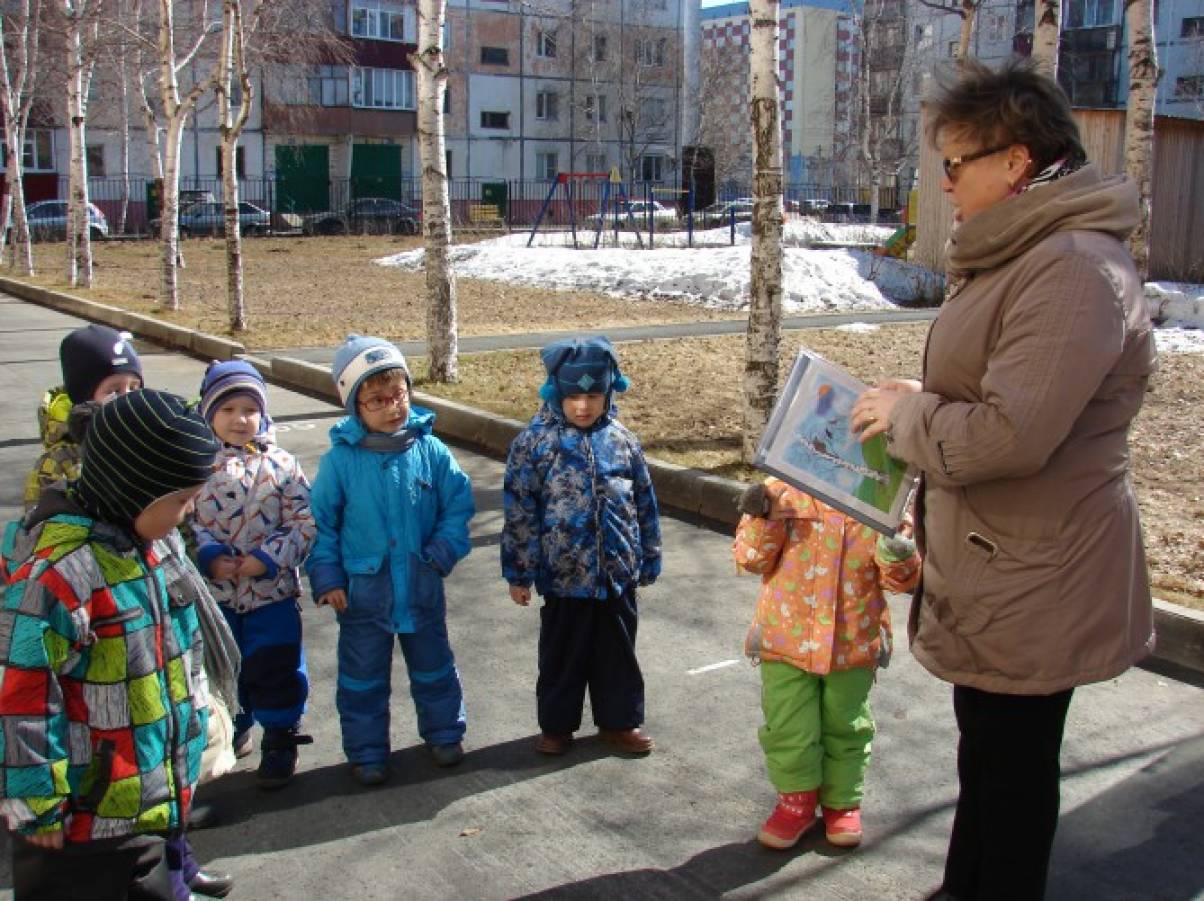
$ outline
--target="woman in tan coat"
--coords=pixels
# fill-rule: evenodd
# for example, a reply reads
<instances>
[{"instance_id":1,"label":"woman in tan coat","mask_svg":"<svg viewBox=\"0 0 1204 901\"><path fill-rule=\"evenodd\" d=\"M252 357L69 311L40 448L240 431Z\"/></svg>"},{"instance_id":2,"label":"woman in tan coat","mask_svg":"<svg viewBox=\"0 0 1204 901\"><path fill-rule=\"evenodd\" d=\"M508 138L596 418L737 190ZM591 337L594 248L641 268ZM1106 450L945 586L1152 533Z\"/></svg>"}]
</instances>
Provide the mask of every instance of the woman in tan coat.
<instances>
[{"instance_id":1,"label":"woman in tan coat","mask_svg":"<svg viewBox=\"0 0 1204 901\"><path fill-rule=\"evenodd\" d=\"M923 476L916 531L925 560L909 623L913 654L929 671L954 684L960 791L942 887L933 899L1042 899L1059 806L1059 758L1064 722L1074 686L1115 677L1150 651L1153 643L1151 602L1137 506L1129 479L1128 429L1142 401L1156 357L1140 279L1123 242L1139 220L1137 189L1124 177L1106 177L1086 161L1067 99L1056 84L1022 60L997 71L967 60L933 102L929 133L944 158L943 186L957 213L948 251L949 292L928 336L922 383L890 380L866 392L854 407L852 425L866 439L884 431L892 454L921 468Z\"/></svg>"}]
</instances>

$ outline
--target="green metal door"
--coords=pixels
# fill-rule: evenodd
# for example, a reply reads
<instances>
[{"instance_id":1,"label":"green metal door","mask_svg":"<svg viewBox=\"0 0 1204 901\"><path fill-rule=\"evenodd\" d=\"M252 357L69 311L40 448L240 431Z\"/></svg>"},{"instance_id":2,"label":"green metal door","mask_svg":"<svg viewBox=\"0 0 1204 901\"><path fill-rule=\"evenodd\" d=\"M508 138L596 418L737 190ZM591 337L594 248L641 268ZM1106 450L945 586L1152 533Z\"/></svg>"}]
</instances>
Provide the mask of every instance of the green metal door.
<instances>
[{"instance_id":1,"label":"green metal door","mask_svg":"<svg viewBox=\"0 0 1204 901\"><path fill-rule=\"evenodd\" d=\"M308 213L331 209L329 163L329 148L325 145L304 145L292 146L278 145L275 149L276 175L276 211L290 213Z\"/></svg>"},{"instance_id":2,"label":"green metal door","mask_svg":"<svg viewBox=\"0 0 1204 901\"><path fill-rule=\"evenodd\" d=\"M380 197L401 200L401 147L397 145L373 144L354 144L351 171L351 199L365 197Z\"/></svg>"},{"instance_id":3,"label":"green metal door","mask_svg":"<svg viewBox=\"0 0 1204 901\"><path fill-rule=\"evenodd\" d=\"M481 195L482 203L495 206L500 216L505 217L507 212L508 182L488 182L482 184Z\"/></svg>"}]
</instances>

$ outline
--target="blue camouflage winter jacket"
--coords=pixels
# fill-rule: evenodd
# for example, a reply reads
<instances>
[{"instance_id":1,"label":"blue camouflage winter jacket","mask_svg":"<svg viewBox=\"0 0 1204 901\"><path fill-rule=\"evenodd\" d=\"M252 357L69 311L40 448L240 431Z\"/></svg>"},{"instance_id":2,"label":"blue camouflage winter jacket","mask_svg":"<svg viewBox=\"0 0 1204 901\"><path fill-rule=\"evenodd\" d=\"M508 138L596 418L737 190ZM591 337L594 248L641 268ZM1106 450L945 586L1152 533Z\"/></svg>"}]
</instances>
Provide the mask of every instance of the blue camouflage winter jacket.
<instances>
[{"instance_id":1,"label":"blue camouflage winter jacket","mask_svg":"<svg viewBox=\"0 0 1204 901\"><path fill-rule=\"evenodd\" d=\"M378 452L360 446L367 433L358 417L345 417L331 429L332 447L321 459L310 497L318 535L305 565L315 598L339 587L347 591L349 613L363 613L372 607L387 627L398 633L412 633L445 615L443 579L470 550L468 523L475 512L471 484L444 443L430 433L435 414L413 406L406 428L419 434L406 451Z\"/></svg>"},{"instance_id":2,"label":"blue camouflage winter jacket","mask_svg":"<svg viewBox=\"0 0 1204 901\"><path fill-rule=\"evenodd\" d=\"M584 431L568 423L560 410L547 403L511 444L504 480L504 526L501 545L502 574L511 585L534 586L541 595L601 599L656 580L661 569L661 541L657 501L642 449L634 434L617 421L614 405L592 426Z\"/></svg>"}]
</instances>

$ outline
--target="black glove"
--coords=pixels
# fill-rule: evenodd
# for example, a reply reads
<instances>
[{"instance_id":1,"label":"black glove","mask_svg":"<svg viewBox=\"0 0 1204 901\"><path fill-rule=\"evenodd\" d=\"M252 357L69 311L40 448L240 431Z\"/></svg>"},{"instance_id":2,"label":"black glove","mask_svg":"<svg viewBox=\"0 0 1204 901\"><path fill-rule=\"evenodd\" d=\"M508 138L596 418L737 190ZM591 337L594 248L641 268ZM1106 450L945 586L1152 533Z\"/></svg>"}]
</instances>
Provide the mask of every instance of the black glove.
<instances>
[{"instance_id":1,"label":"black glove","mask_svg":"<svg viewBox=\"0 0 1204 901\"><path fill-rule=\"evenodd\" d=\"M738 508L741 513L763 518L769 515L770 499L763 484L757 483L746 488L739 497Z\"/></svg>"}]
</instances>

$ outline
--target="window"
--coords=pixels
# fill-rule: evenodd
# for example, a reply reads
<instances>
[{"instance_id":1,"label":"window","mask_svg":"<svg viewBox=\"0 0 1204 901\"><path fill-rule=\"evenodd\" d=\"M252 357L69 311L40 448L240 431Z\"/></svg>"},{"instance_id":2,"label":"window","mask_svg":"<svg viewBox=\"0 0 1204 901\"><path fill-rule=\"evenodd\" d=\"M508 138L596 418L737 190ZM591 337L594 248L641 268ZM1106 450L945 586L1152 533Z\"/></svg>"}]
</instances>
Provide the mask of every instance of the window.
<instances>
[{"instance_id":1,"label":"window","mask_svg":"<svg viewBox=\"0 0 1204 901\"><path fill-rule=\"evenodd\" d=\"M604 153L590 153L586 155L586 171L594 173L604 173L609 171L609 166L607 160L607 155Z\"/></svg>"},{"instance_id":2,"label":"window","mask_svg":"<svg viewBox=\"0 0 1204 901\"><path fill-rule=\"evenodd\" d=\"M637 64L647 67L658 67L664 65L666 39L640 39L636 45Z\"/></svg>"},{"instance_id":3,"label":"window","mask_svg":"<svg viewBox=\"0 0 1204 901\"><path fill-rule=\"evenodd\" d=\"M22 166L24 171L54 171L54 143L52 130L29 128L26 133L22 158Z\"/></svg>"},{"instance_id":4,"label":"window","mask_svg":"<svg viewBox=\"0 0 1204 901\"><path fill-rule=\"evenodd\" d=\"M480 115L480 127L483 129L509 129L510 126L509 121L510 113L499 111L482 111Z\"/></svg>"},{"instance_id":5,"label":"window","mask_svg":"<svg viewBox=\"0 0 1204 901\"><path fill-rule=\"evenodd\" d=\"M482 65L494 65L505 66L509 65L508 48L498 47L482 46L480 49L480 61Z\"/></svg>"},{"instance_id":6,"label":"window","mask_svg":"<svg viewBox=\"0 0 1204 901\"><path fill-rule=\"evenodd\" d=\"M546 31L541 29L536 31L536 56L542 58L547 58L551 59L557 56L556 36L555 31Z\"/></svg>"},{"instance_id":7,"label":"window","mask_svg":"<svg viewBox=\"0 0 1204 901\"><path fill-rule=\"evenodd\" d=\"M663 176L665 157L659 154L648 154L641 157L640 166L642 181L658 182L662 180Z\"/></svg>"},{"instance_id":8,"label":"window","mask_svg":"<svg viewBox=\"0 0 1204 901\"><path fill-rule=\"evenodd\" d=\"M342 66L313 66L307 80L308 102L313 105L328 107L349 106L349 80L347 68Z\"/></svg>"},{"instance_id":9,"label":"window","mask_svg":"<svg viewBox=\"0 0 1204 901\"><path fill-rule=\"evenodd\" d=\"M415 110L414 85L414 73L408 70L370 68L355 68L352 73L352 105L357 107L404 110Z\"/></svg>"},{"instance_id":10,"label":"window","mask_svg":"<svg viewBox=\"0 0 1204 901\"><path fill-rule=\"evenodd\" d=\"M452 49L452 42L453 34L452 23L450 19L445 19L442 30L443 50L447 51Z\"/></svg>"},{"instance_id":11,"label":"window","mask_svg":"<svg viewBox=\"0 0 1204 901\"><path fill-rule=\"evenodd\" d=\"M413 18L415 8L390 0L353 0L351 12L351 32L354 36L373 39L414 43L415 39L416 25Z\"/></svg>"},{"instance_id":12,"label":"window","mask_svg":"<svg viewBox=\"0 0 1204 901\"><path fill-rule=\"evenodd\" d=\"M1199 38L1204 37L1204 16L1183 18L1181 25L1181 37L1186 38Z\"/></svg>"},{"instance_id":13,"label":"window","mask_svg":"<svg viewBox=\"0 0 1204 901\"><path fill-rule=\"evenodd\" d=\"M443 105L443 112L449 115L452 111L452 102L451 98L452 94L451 87L445 84L444 88Z\"/></svg>"},{"instance_id":14,"label":"window","mask_svg":"<svg viewBox=\"0 0 1204 901\"><path fill-rule=\"evenodd\" d=\"M1175 97L1178 99L1189 98L1193 99L1200 98L1204 98L1204 75L1191 75L1176 78L1175 91Z\"/></svg>"},{"instance_id":15,"label":"window","mask_svg":"<svg viewBox=\"0 0 1204 901\"><path fill-rule=\"evenodd\" d=\"M245 158L244 147L238 145L235 149L235 161L236 177L240 179L245 178ZM220 147L215 148L216 156L216 171L219 179L223 177L223 172L221 148Z\"/></svg>"},{"instance_id":16,"label":"window","mask_svg":"<svg viewBox=\"0 0 1204 901\"><path fill-rule=\"evenodd\" d=\"M243 92L241 83L236 74L232 73L228 102L230 107L240 107L242 103Z\"/></svg>"},{"instance_id":17,"label":"window","mask_svg":"<svg viewBox=\"0 0 1204 901\"><path fill-rule=\"evenodd\" d=\"M666 106L663 98L654 97L642 99L640 112L643 125L647 128L655 128L663 125L666 120Z\"/></svg>"},{"instance_id":18,"label":"window","mask_svg":"<svg viewBox=\"0 0 1204 901\"><path fill-rule=\"evenodd\" d=\"M587 121L607 122L606 99L606 95L598 95L586 95L584 99L584 114Z\"/></svg>"},{"instance_id":19,"label":"window","mask_svg":"<svg viewBox=\"0 0 1204 901\"><path fill-rule=\"evenodd\" d=\"M1004 40L1006 31L1007 21L1005 16L998 14L990 14L986 16L987 34L987 40L993 42L1000 42Z\"/></svg>"},{"instance_id":20,"label":"window","mask_svg":"<svg viewBox=\"0 0 1204 901\"><path fill-rule=\"evenodd\" d=\"M551 121L557 121L559 117L558 114L558 102L559 98L557 94L549 92L538 92L536 95L536 119Z\"/></svg>"},{"instance_id":21,"label":"window","mask_svg":"<svg viewBox=\"0 0 1204 901\"><path fill-rule=\"evenodd\" d=\"M536 154L536 178L542 180L546 180L550 181L555 179L559 170L557 152L540 152Z\"/></svg>"},{"instance_id":22,"label":"window","mask_svg":"<svg viewBox=\"0 0 1204 901\"><path fill-rule=\"evenodd\" d=\"M1070 28L1088 28L1115 24L1114 17L1114 0L1068 0L1066 8L1066 26Z\"/></svg>"},{"instance_id":23,"label":"window","mask_svg":"<svg viewBox=\"0 0 1204 901\"><path fill-rule=\"evenodd\" d=\"M452 151L448 150L445 153L446 176L451 179L452 173L452 164L453 156Z\"/></svg>"},{"instance_id":24,"label":"window","mask_svg":"<svg viewBox=\"0 0 1204 901\"><path fill-rule=\"evenodd\" d=\"M104 149L103 145L88 145L86 148L86 165L89 177L103 177L106 175Z\"/></svg>"},{"instance_id":25,"label":"window","mask_svg":"<svg viewBox=\"0 0 1204 901\"><path fill-rule=\"evenodd\" d=\"M592 52L591 56L593 62L602 62L606 60L607 56L607 36L604 34L594 34L592 44Z\"/></svg>"},{"instance_id":26,"label":"window","mask_svg":"<svg viewBox=\"0 0 1204 901\"><path fill-rule=\"evenodd\" d=\"M949 58L958 58L960 50L960 41L956 40L948 42L947 53Z\"/></svg>"}]
</instances>

